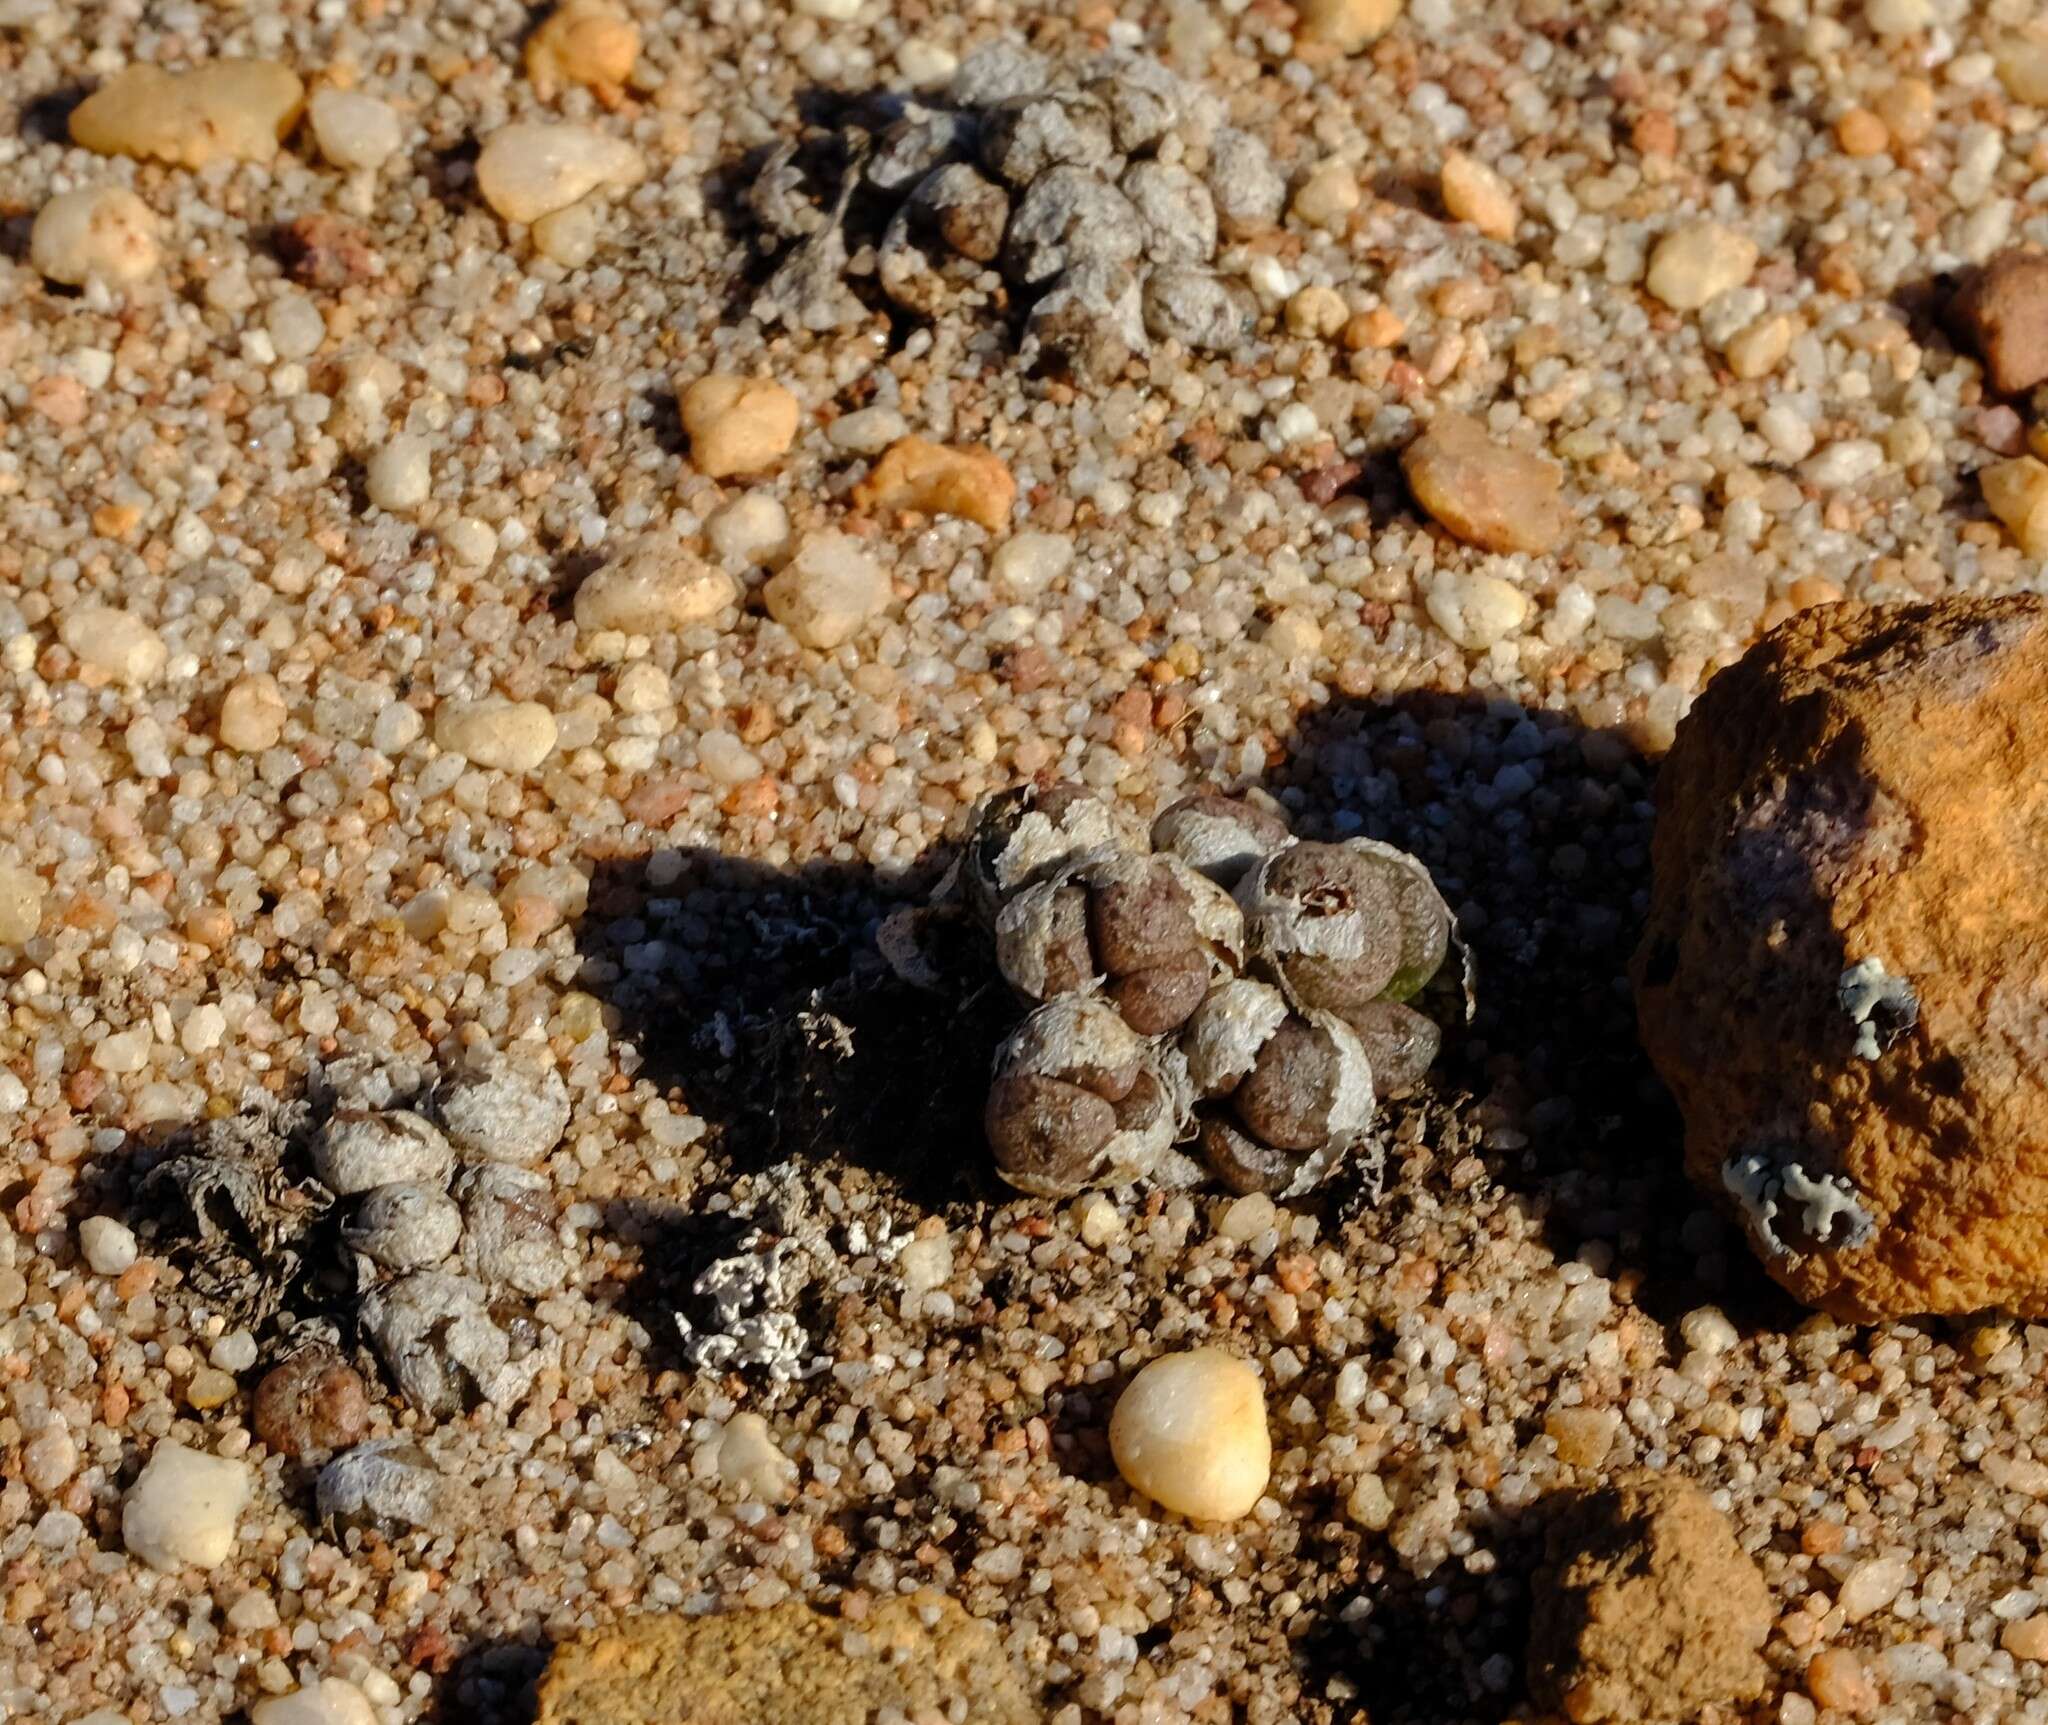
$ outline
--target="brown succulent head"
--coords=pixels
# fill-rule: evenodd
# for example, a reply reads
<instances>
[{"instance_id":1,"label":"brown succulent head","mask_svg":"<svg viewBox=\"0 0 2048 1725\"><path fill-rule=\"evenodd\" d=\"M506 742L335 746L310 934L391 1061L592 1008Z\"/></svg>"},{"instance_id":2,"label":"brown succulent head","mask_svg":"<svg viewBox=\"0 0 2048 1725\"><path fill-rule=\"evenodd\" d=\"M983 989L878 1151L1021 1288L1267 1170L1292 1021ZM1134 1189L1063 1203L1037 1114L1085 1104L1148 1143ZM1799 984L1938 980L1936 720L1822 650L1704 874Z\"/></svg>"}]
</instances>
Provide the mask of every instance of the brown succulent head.
<instances>
[{"instance_id":1,"label":"brown succulent head","mask_svg":"<svg viewBox=\"0 0 2048 1725\"><path fill-rule=\"evenodd\" d=\"M1348 1015L1382 999L1406 1000L1421 989L1439 969L1449 944L1451 916L1424 867L1403 852L1365 839L1339 844L1295 842L1259 861L1240 882L1236 893L1246 915L1248 949L1270 968L1295 1005Z\"/></svg>"},{"instance_id":2,"label":"brown succulent head","mask_svg":"<svg viewBox=\"0 0 2048 1725\"><path fill-rule=\"evenodd\" d=\"M999 1172L1012 1186L1041 1195L1067 1196L1096 1186L1173 1173L1183 1162L1170 1148L1182 1134L1188 1103L1185 1069L1171 1051L1155 1049L1100 998L1068 994L1033 1012L999 1050L984 1123Z\"/></svg>"},{"instance_id":3,"label":"brown succulent head","mask_svg":"<svg viewBox=\"0 0 2048 1725\"><path fill-rule=\"evenodd\" d=\"M1192 1085L1203 1102L1201 1144L1204 1158L1220 1179L1237 1191L1262 1190L1297 1196L1325 1178L1368 1131L1375 1107L1374 1077L1365 1052L1347 1024L1331 1013L1293 1008L1277 987L1242 977L1214 990L1187 1026L1182 1039Z\"/></svg>"},{"instance_id":4,"label":"brown succulent head","mask_svg":"<svg viewBox=\"0 0 2048 1725\"><path fill-rule=\"evenodd\" d=\"M1041 1001L1098 988L1141 1036L1163 1035L1181 1026L1200 1004L1217 972L1234 968L1242 949L1241 916L1232 900L1176 858L1098 853L1014 894L997 915L997 960L1007 980L1026 999Z\"/></svg>"}]
</instances>

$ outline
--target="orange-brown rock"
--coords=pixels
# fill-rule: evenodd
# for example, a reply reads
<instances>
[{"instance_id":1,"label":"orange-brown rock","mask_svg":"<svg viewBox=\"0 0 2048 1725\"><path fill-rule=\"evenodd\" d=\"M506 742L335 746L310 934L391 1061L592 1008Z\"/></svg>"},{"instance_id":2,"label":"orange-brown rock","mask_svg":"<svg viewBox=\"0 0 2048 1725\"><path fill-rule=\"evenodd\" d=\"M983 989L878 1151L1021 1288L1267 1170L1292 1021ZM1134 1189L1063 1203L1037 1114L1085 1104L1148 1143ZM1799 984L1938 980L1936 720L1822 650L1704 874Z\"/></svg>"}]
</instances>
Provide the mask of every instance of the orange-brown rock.
<instances>
[{"instance_id":1,"label":"orange-brown rock","mask_svg":"<svg viewBox=\"0 0 2048 1725\"><path fill-rule=\"evenodd\" d=\"M1464 414L1439 413L1403 453L1401 465L1418 502L1441 525L1460 541L1491 552L1540 554L1554 548L1570 527L1571 517L1559 495L1562 476L1556 464L1527 451L1495 441L1484 425Z\"/></svg>"},{"instance_id":2,"label":"orange-brown rock","mask_svg":"<svg viewBox=\"0 0 2048 1725\"><path fill-rule=\"evenodd\" d=\"M978 446L946 446L912 435L891 444L853 491L854 504L864 510L910 510L933 515L950 515L970 520L994 533L1006 529L1018 487L1008 468L993 452Z\"/></svg>"},{"instance_id":3,"label":"orange-brown rock","mask_svg":"<svg viewBox=\"0 0 2048 1725\"><path fill-rule=\"evenodd\" d=\"M1547 1535L1545 1564L1535 1579L1527 1675L1533 1699L1578 1725L1698 1720L1705 1708L1752 1699L1763 1690L1769 1671L1760 1653L1773 1619L1772 1601L1760 1570L1738 1544L1732 1526L1703 1491L1681 1480L1642 1474L1572 1498L1555 1515Z\"/></svg>"},{"instance_id":4,"label":"orange-brown rock","mask_svg":"<svg viewBox=\"0 0 2048 1725\"><path fill-rule=\"evenodd\" d=\"M771 1720L803 1725L867 1725L877 1717L952 1718L951 1705L963 1698L976 1725L1041 1725L1043 1716L990 1628L941 1595L883 1598L860 1621L825 1615L794 1601L763 1610L703 1616L655 1615L629 1620L613 1631L592 1632L558 1646L541 1681L536 1725L760 1725Z\"/></svg>"},{"instance_id":5,"label":"orange-brown rock","mask_svg":"<svg viewBox=\"0 0 2048 1725\"><path fill-rule=\"evenodd\" d=\"M2025 595L1892 608L1816 607L1778 629L1712 682L1681 727L1659 777L1652 913L1633 968L1643 1042L1683 1112L1688 1172L1737 1210L1769 1272L1801 1299L1850 1319L1995 1308L2048 1314L2048 916L2048 755L2038 736L2048 704L2048 601Z\"/></svg>"},{"instance_id":6,"label":"orange-brown rock","mask_svg":"<svg viewBox=\"0 0 2048 1725\"><path fill-rule=\"evenodd\" d=\"M2016 395L2048 379L2048 257L2014 250L1998 256L1971 277L1955 301L1955 314L1965 336L1980 354L1994 389Z\"/></svg>"}]
</instances>

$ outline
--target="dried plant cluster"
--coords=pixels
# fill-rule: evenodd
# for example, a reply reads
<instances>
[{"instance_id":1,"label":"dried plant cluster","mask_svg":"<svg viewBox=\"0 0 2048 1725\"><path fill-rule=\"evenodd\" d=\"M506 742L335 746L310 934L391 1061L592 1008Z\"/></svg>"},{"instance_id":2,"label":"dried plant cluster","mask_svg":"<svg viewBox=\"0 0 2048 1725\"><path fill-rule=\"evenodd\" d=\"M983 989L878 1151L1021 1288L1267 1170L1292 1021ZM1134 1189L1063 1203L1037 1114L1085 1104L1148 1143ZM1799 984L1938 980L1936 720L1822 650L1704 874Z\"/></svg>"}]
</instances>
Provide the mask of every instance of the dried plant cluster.
<instances>
[{"instance_id":1,"label":"dried plant cluster","mask_svg":"<svg viewBox=\"0 0 2048 1725\"><path fill-rule=\"evenodd\" d=\"M1440 971L1456 935L1450 909L1417 859L1370 839L1323 844L1294 838L1277 806L1204 792L1171 806L1144 833L1078 785L1018 786L983 806L960 862L928 906L895 914L880 933L885 956L905 980L939 990L986 983L987 956L1027 1013L998 1050L984 1118L1000 1174L1020 1189L1054 1196L1142 1180L1184 1186L1213 1177L1234 1191L1300 1195L1366 1146L1378 1099L1412 1088L1440 1047L1438 1024L1411 1004Z\"/></svg>"},{"instance_id":2,"label":"dried plant cluster","mask_svg":"<svg viewBox=\"0 0 2048 1725\"><path fill-rule=\"evenodd\" d=\"M347 1086L317 1126L308 1107L277 1123L217 1122L152 1172L150 1184L175 1188L190 1224L189 1273L195 1289L273 1337L283 1359L355 1329L375 1352L399 1391L425 1415L448 1418L482 1402L509 1403L539 1364L522 1338L534 1327L520 1304L556 1292L569 1272L559 1235L559 1203L541 1160L558 1144L570 1120L567 1088L555 1073L530 1074L501 1061L459 1072L406 1108L386 1085Z\"/></svg>"}]
</instances>

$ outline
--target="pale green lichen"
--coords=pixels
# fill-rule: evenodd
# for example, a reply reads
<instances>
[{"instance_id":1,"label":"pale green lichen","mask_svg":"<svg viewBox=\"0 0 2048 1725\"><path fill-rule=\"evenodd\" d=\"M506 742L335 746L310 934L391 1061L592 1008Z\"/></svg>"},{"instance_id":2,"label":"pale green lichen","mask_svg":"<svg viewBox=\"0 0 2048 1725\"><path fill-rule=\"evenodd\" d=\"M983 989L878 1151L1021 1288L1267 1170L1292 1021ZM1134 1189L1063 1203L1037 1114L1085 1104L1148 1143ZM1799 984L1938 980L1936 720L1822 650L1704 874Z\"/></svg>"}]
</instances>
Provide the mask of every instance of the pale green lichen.
<instances>
[{"instance_id":1,"label":"pale green lichen","mask_svg":"<svg viewBox=\"0 0 2048 1725\"><path fill-rule=\"evenodd\" d=\"M1762 1245L1773 1255L1790 1256L1795 1251L1778 1230L1782 1207L1796 1205L1799 1230L1815 1247L1831 1250L1857 1249L1871 1241L1877 1224L1851 1181L1839 1174L1809 1175L1798 1162L1772 1152L1749 1152L1730 1157L1721 1171L1724 1188L1738 1201Z\"/></svg>"}]
</instances>

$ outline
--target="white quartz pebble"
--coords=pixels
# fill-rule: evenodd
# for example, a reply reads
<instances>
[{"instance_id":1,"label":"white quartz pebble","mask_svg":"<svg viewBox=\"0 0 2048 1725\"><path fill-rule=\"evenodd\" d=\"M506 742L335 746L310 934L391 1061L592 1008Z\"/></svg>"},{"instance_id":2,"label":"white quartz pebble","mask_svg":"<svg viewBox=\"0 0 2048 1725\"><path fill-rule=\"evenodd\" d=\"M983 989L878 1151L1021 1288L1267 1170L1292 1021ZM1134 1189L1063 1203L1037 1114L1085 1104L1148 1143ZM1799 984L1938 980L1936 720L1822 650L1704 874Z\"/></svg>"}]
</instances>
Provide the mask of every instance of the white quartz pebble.
<instances>
[{"instance_id":1,"label":"white quartz pebble","mask_svg":"<svg viewBox=\"0 0 2048 1725\"><path fill-rule=\"evenodd\" d=\"M234 1543L237 1519L251 1497L250 1470L244 1462L199 1453L171 1440L159 1442L127 1495L122 1514L122 1539L129 1552L154 1568L167 1571L188 1564L211 1568L226 1559Z\"/></svg>"},{"instance_id":2,"label":"white quartz pebble","mask_svg":"<svg viewBox=\"0 0 2048 1725\"><path fill-rule=\"evenodd\" d=\"M1117 1467L1127 1483L1168 1510L1200 1521L1229 1521L1247 1514L1263 1493L1270 1477L1272 1453L1261 1382L1253 1366L1217 1348L1199 1348L1155 1359L1140 1370L1120 1397L1110 1423L1110 1443Z\"/></svg>"}]
</instances>

